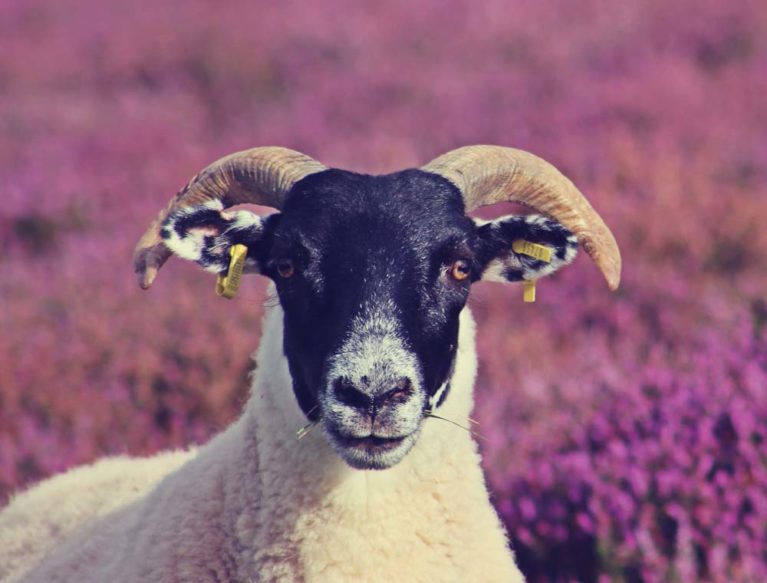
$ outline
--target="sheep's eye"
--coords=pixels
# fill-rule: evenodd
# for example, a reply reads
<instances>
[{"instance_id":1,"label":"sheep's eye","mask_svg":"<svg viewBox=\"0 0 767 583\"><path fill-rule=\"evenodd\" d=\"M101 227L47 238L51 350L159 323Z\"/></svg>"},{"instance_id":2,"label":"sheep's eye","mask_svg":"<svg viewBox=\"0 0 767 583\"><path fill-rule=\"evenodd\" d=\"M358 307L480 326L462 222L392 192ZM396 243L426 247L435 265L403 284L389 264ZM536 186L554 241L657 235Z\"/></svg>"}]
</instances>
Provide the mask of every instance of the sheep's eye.
<instances>
[{"instance_id":1,"label":"sheep's eye","mask_svg":"<svg viewBox=\"0 0 767 583\"><path fill-rule=\"evenodd\" d=\"M289 259L280 259L275 262L275 266L279 276L285 279L289 278L293 276L295 272L294 263Z\"/></svg>"},{"instance_id":2,"label":"sheep's eye","mask_svg":"<svg viewBox=\"0 0 767 583\"><path fill-rule=\"evenodd\" d=\"M457 281L461 281L465 280L469 277L471 273L471 269L470 265L468 261L463 259L454 261L450 268L450 275L453 279Z\"/></svg>"}]
</instances>

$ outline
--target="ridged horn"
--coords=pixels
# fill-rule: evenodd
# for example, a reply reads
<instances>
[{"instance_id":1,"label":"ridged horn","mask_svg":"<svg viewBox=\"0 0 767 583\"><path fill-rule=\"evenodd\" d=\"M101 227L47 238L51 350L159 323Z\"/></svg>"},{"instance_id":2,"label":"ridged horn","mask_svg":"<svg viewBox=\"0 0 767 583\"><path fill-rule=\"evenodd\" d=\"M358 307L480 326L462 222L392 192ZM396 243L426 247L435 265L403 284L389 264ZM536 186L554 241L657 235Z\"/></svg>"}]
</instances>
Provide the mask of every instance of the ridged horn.
<instances>
[{"instance_id":1,"label":"ridged horn","mask_svg":"<svg viewBox=\"0 0 767 583\"><path fill-rule=\"evenodd\" d=\"M440 175L450 181L462 192L467 212L485 206L503 202L512 202L524 205L557 221L574 233L585 250L602 272L611 290L616 290L620 284L621 262L620 251L613 235L602 219L574 184L556 168L544 160L525 151L507 147L484 145L477 145L459 148L446 153L423 166L422 170Z\"/></svg>"},{"instance_id":2,"label":"ridged horn","mask_svg":"<svg viewBox=\"0 0 767 583\"><path fill-rule=\"evenodd\" d=\"M171 254L161 238L160 229L167 216L172 212L182 208L198 205L211 200L221 200L225 208L238 204L249 203L280 209L287 194L295 183L309 175L327 169L324 165L297 151L280 147L259 147L232 154L218 160L193 177L189 183L171 199L170 203L159 214L139 240L134 251L134 268L141 287L145 290L151 286L159 270Z\"/></svg>"}]
</instances>

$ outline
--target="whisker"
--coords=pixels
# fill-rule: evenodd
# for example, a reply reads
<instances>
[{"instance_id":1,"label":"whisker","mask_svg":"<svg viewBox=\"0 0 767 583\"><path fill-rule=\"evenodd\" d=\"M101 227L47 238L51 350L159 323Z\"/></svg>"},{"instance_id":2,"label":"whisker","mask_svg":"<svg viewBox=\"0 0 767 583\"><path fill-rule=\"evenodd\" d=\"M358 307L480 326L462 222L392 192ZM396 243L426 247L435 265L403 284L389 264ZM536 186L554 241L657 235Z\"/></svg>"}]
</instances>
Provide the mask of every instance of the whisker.
<instances>
[{"instance_id":1,"label":"whisker","mask_svg":"<svg viewBox=\"0 0 767 583\"><path fill-rule=\"evenodd\" d=\"M306 437L317 424L316 422L310 422L299 429L296 433L297 438L299 441Z\"/></svg>"},{"instance_id":2,"label":"whisker","mask_svg":"<svg viewBox=\"0 0 767 583\"><path fill-rule=\"evenodd\" d=\"M430 411L426 411L426 416L429 417L434 418L445 421L454 425L466 431L476 438L484 441L486 438L474 431L469 428L462 425L454 421L441 416L435 414Z\"/></svg>"},{"instance_id":3,"label":"whisker","mask_svg":"<svg viewBox=\"0 0 767 583\"><path fill-rule=\"evenodd\" d=\"M319 403L318 403L307 412L306 415L308 416L310 415L320 407Z\"/></svg>"},{"instance_id":4,"label":"whisker","mask_svg":"<svg viewBox=\"0 0 767 583\"><path fill-rule=\"evenodd\" d=\"M317 424L319 420L315 421L311 421L306 424L297 430L296 435L298 440L305 438ZM312 414L316 410L319 408L319 403L307 412L307 416Z\"/></svg>"}]
</instances>

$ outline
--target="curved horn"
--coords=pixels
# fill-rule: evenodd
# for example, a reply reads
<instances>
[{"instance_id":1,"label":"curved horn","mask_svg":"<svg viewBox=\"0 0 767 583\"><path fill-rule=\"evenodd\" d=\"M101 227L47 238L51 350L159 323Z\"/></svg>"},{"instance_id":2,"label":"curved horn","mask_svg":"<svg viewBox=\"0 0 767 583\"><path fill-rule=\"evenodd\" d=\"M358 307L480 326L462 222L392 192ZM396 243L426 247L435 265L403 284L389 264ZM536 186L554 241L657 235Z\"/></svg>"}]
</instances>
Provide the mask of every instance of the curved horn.
<instances>
[{"instance_id":1,"label":"curved horn","mask_svg":"<svg viewBox=\"0 0 767 583\"><path fill-rule=\"evenodd\" d=\"M308 175L327 169L324 165L297 151L279 147L260 147L232 154L218 160L204 169L173 197L167 207L161 211L138 242L134 251L134 268L141 287L145 290L151 286L159 270L171 254L163 242L160 232L163 223L170 213L182 208L198 205L211 200L221 200L225 208L238 204L249 203L280 209L287 194L295 183Z\"/></svg>"},{"instance_id":2,"label":"curved horn","mask_svg":"<svg viewBox=\"0 0 767 583\"><path fill-rule=\"evenodd\" d=\"M602 272L611 290L617 289L620 283L621 259L619 248L611 231L575 185L552 165L540 158L522 150L498 146L478 145L455 149L433 160L420 169L440 175L456 185L463 194L467 212L483 206L504 202L513 202L525 205L556 220L575 234L585 250Z\"/></svg>"}]
</instances>

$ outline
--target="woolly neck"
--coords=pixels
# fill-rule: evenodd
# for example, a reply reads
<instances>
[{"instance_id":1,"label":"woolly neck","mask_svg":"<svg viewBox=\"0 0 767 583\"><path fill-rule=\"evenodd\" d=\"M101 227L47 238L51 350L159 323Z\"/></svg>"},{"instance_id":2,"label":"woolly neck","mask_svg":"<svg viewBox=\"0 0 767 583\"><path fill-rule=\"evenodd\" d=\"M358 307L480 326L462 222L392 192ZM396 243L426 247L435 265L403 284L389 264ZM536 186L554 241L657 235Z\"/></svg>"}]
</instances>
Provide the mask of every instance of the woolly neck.
<instances>
[{"instance_id":1,"label":"woolly neck","mask_svg":"<svg viewBox=\"0 0 767 583\"><path fill-rule=\"evenodd\" d=\"M474 572L485 554L490 572L503 573L504 581L518 577L499 520L489 503L476 445L467 431L438 419L425 419L417 444L399 465L380 471L351 469L330 447L318 426L299 442L295 432L307 422L294 397L287 362L282 350L283 310L277 305L267 311L250 398L242 418L201 453L201 458L213 454L218 440L222 450L230 450L229 470L224 478L230 515L236 517L238 561L243 577L256 571L263 581L289 579L323 581L388 579L394 564L407 568L415 562L427 570L423 580L439 580L439 574ZM472 392L476 369L473 319L467 308L460 316L459 342L451 390L438 414L467 427L473 402Z\"/></svg>"}]
</instances>

